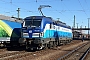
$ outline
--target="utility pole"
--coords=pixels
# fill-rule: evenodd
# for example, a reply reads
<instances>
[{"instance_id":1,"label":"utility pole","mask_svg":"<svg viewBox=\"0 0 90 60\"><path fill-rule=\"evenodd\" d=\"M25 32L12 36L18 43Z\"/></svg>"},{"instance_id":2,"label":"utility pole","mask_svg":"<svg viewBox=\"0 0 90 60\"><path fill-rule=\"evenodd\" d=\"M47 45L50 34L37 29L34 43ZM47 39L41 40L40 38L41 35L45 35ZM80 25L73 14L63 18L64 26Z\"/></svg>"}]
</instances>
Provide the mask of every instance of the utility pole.
<instances>
[{"instance_id":1,"label":"utility pole","mask_svg":"<svg viewBox=\"0 0 90 60\"><path fill-rule=\"evenodd\" d=\"M82 26L81 24L80 28L82 29ZM80 31L82 35L82 30L81 31L80 29Z\"/></svg>"},{"instance_id":2,"label":"utility pole","mask_svg":"<svg viewBox=\"0 0 90 60\"><path fill-rule=\"evenodd\" d=\"M18 13L18 18L19 20L20 13L20 9L19 7L17 11Z\"/></svg>"},{"instance_id":3,"label":"utility pole","mask_svg":"<svg viewBox=\"0 0 90 60\"><path fill-rule=\"evenodd\" d=\"M75 28L75 14L74 17L74 21L73 28Z\"/></svg>"},{"instance_id":4,"label":"utility pole","mask_svg":"<svg viewBox=\"0 0 90 60\"><path fill-rule=\"evenodd\" d=\"M77 25L77 29L78 27L78 23L76 23Z\"/></svg>"},{"instance_id":5,"label":"utility pole","mask_svg":"<svg viewBox=\"0 0 90 60\"><path fill-rule=\"evenodd\" d=\"M90 18L88 18L88 29L89 27L89 20ZM88 39L89 37L89 29L88 31Z\"/></svg>"}]
</instances>

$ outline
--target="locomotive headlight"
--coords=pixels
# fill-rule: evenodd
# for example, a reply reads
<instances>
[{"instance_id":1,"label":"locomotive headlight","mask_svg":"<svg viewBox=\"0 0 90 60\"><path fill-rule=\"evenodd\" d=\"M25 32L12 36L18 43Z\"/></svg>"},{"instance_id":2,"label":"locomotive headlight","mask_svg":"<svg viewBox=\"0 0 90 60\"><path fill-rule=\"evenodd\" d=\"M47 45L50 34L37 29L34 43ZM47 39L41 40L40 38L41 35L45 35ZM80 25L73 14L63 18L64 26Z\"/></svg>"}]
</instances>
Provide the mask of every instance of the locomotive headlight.
<instances>
[{"instance_id":1,"label":"locomotive headlight","mask_svg":"<svg viewBox=\"0 0 90 60\"><path fill-rule=\"evenodd\" d=\"M23 33L23 36L29 36L28 33Z\"/></svg>"}]
</instances>

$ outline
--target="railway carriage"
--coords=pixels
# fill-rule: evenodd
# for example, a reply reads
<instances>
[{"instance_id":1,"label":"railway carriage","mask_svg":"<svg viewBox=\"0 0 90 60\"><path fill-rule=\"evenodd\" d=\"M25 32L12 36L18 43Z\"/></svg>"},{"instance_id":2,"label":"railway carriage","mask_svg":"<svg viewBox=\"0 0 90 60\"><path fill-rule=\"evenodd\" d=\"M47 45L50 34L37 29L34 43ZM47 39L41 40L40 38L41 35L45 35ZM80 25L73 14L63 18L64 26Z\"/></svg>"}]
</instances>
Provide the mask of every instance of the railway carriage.
<instances>
[{"instance_id":1,"label":"railway carriage","mask_svg":"<svg viewBox=\"0 0 90 60\"><path fill-rule=\"evenodd\" d=\"M25 43L26 47L26 49L32 49L30 50L37 49L50 48L61 44L62 43L66 43L71 41L72 39L72 31L71 27L60 21L56 21L51 18L52 17L38 16L29 16L31 17L27 17L24 19L24 23L22 25L22 39L19 40L19 43Z\"/></svg>"},{"instance_id":2,"label":"railway carriage","mask_svg":"<svg viewBox=\"0 0 90 60\"><path fill-rule=\"evenodd\" d=\"M13 21L4 20L0 20L0 47L5 46L9 44L9 45L13 45L16 44L16 46L20 37L21 39L21 32L20 34L21 30L21 23Z\"/></svg>"}]
</instances>

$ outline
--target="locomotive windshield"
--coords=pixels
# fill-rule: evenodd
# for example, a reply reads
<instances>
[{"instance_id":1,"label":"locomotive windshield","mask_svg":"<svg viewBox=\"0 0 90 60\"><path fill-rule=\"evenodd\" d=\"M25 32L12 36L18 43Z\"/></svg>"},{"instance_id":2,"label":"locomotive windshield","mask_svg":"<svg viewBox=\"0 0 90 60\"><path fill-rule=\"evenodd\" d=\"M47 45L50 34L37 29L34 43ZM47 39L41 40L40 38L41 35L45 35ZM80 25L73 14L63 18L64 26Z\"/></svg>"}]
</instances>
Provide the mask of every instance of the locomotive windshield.
<instances>
[{"instance_id":1,"label":"locomotive windshield","mask_svg":"<svg viewBox=\"0 0 90 60\"><path fill-rule=\"evenodd\" d=\"M41 23L41 20L37 20L33 19L34 20L26 20L25 22L25 26L36 27L40 27Z\"/></svg>"}]
</instances>

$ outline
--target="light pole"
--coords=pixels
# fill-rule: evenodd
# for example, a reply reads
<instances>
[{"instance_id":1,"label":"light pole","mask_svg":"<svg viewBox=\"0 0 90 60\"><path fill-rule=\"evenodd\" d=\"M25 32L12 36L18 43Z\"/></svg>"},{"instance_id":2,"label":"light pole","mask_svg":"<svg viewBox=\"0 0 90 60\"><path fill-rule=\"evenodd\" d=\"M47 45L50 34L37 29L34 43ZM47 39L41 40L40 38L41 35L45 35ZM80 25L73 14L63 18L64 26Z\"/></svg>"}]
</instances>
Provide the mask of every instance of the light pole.
<instances>
[{"instance_id":1,"label":"light pole","mask_svg":"<svg viewBox=\"0 0 90 60\"><path fill-rule=\"evenodd\" d=\"M77 29L78 27L78 23L76 23L77 25Z\"/></svg>"},{"instance_id":2,"label":"light pole","mask_svg":"<svg viewBox=\"0 0 90 60\"><path fill-rule=\"evenodd\" d=\"M89 27L89 20L90 18L88 18L88 29ZM89 29L88 31L88 39L89 37Z\"/></svg>"},{"instance_id":3,"label":"light pole","mask_svg":"<svg viewBox=\"0 0 90 60\"><path fill-rule=\"evenodd\" d=\"M74 19L73 28L75 28L75 16L74 14Z\"/></svg>"},{"instance_id":4,"label":"light pole","mask_svg":"<svg viewBox=\"0 0 90 60\"><path fill-rule=\"evenodd\" d=\"M19 20L20 13L20 9L19 7L17 11L18 13L18 18Z\"/></svg>"}]
</instances>

